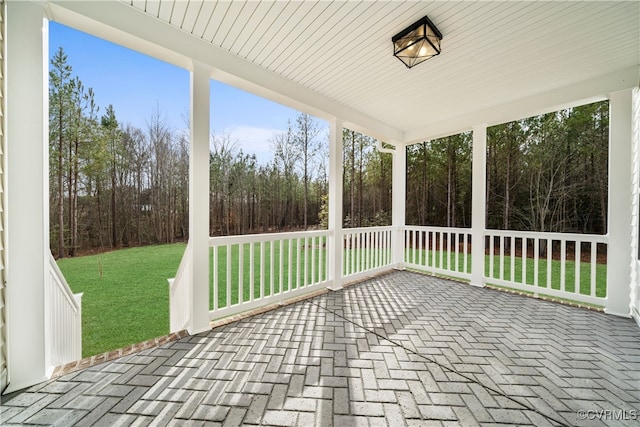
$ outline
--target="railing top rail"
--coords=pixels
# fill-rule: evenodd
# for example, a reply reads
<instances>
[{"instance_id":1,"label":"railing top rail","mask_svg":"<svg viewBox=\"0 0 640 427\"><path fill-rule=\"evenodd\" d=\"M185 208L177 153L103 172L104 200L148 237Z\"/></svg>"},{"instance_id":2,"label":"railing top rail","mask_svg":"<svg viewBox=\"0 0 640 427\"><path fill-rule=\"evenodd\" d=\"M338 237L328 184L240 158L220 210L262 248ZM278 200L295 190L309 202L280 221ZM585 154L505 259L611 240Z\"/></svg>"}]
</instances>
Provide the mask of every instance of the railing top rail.
<instances>
[{"instance_id":1,"label":"railing top rail","mask_svg":"<svg viewBox=\"0 0 640 427\"><path fill-rule=\"evenodd\" d=\"M446 232L453 233L471 233L471 228L452 227L434 226L422 226L410 225L406 225L403 227L407 230L430 231Z\"/></svg>"},{"instance_id":2,"label":"railing top rail","mask_svg":"<svg viewBox=\"0 0 640 427\"><path fill-rule=\"evenodd\" d=\"M576 241L589 242L604 243L608 243L608 235L583 234L575 233L543 232L522 231L512 230L498 230L488 229L483 233L487 236L523 237L545 239Z\"/></svg>"},{"instance_id":3,"label":"railing top rail","mask_svg":"<svg viewBox=\"0 0 640 427\"><path fill-rule=\"evenodd\" d=\"M309 237L326 237L330 235L329 230L314 230L310 231L287 232L283 233L268 233L244 235L222 236L214 236L209 238L209 242L210 246L244 243L264 242L280 240L295 239Z\"/></svg>"},{"instance_id":4,"label":"railing top rail","mask_svg":"<svg viewBox=\"0 0 640 427\"><path fill-rule=\"evenodd\" d=\"M368 232L389 231L397 228L393 226L375 226L373 227L367 227L347 228L343 228L342 231L343 235L347 234L361 233Z\"/></svg>"},{"instance_id":5,"label":"railing top rail","mask_svg":"<svg viewBox=\"0 0 640 427\"><path fill-rule=\"evenodd\" d=\"M73 293L67 283L65 278L58 266L56 261L53 255L49 254L50 267L53 274L56 280L53 280L58 288L63 294L76 313L80 312L80 307Z\"/></svg>"}]
</instances>

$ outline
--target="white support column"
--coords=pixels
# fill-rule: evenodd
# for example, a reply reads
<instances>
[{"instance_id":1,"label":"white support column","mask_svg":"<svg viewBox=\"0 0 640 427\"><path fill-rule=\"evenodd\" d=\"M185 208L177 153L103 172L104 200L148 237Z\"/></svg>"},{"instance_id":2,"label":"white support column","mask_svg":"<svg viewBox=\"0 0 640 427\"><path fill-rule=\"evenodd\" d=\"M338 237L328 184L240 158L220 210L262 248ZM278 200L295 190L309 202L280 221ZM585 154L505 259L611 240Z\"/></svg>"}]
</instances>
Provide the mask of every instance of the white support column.
<instances>
[{"instance_id":1,"label":"white support column","mask_svg":"<svg viewBox=\"0 0 640 427\"><path fill-rule=\"evenodd\" d=\"M7 229L6 304L8 345L9 393L47 379L49 366L46 328L47 310L46 290L49 279L49 231L48 96L48 22L43 7L33 2L8 2L6 47L7 63L7 131Z\"/></svg>"},{"instance_id":2,"label":"white support column","mask_svg":"<svg viewBox=\"0 0 640 427\"><path fill-rule=\"evenodd\" d=\"M486 226L486 147L487 125L478 125L473 127L473 143L472 148L473 152L472 169L472 219L471 223L472 243L471 253L472 259L471 284L475 286L484 286L484 270L485 242L484 233Z\"/></svg>"},{"instance_id":3,"label":"white support column","mask_svg":"<svg viewBox=\"0 0 640 427\"><path fill-rule=\"evenodd\" d=\"M631 254L633 245L631 241L633 216L631 209L633 205L632 200L633 189L632 172L633 146L632 142L633 124L633 103L634 89L628 89L610 94L609 149L608 239L607 260L607 304L605 309L606 313L627 317L630 317L631 307L630 295L632 290L631 275L631 263L635 261L636 254Z\"/></svg>"},{"instance_id":4,"label":"white support column","mask_svg":"<svg viewBox=\"0 0 640 427\"><path fill-rule=\"evenodd\" d=\"M402 144L396 144L393 156L392 185L392 225L393 229L392 236L392 264L394 268L400 269L404 269L404 253L405 249L404 234L404 229L406 218L406 146Z\"/></svg>"},{"instance_id":5,"label":"white support column","mask_svg":"<svg viewBox=\"0 0 640 427\"><path fill-rule=\"evenodd\" d=\"M632 134L632 150L634 154L632 159L633 163L632 170L632 215L633 219L632 226L632 233L631 268L632 272L631 279L631 314L640 327L640 272L639 247L638 242L640 231L640 130L640 88L633 89Z\"/></svg>"},{"instance_id":6,"label":"white support column","mask_svg":"<svg viewBox=\"0 0 640 427\"><path fill-rule=\"evenodd\" d=\"M209 169L210 101L210 83L211 69L207 66L194 61L190 82L191 94L191 117L190 121L191 131L189 181L189 238L192 251L192 289L190 301L191 311L188 333L194 334L210 329L209 316L209 188L210 184Z\"/></svg>"},{"instance_id":7,"label":"white support column","mask_svg":"<svg viewBox=\"0 0 640 427\"><path fill-rule=\"evenodd\" d=\"M328 218L328 227L330 234L328 245L329 278L331 282L330 290L338 290L342 288L342 263L343 249L342 226L343 184L343 141L342 137L343 125L339 119L335 119L330 122L329 157L329 171Z\"/></svg>"}]
</instances>

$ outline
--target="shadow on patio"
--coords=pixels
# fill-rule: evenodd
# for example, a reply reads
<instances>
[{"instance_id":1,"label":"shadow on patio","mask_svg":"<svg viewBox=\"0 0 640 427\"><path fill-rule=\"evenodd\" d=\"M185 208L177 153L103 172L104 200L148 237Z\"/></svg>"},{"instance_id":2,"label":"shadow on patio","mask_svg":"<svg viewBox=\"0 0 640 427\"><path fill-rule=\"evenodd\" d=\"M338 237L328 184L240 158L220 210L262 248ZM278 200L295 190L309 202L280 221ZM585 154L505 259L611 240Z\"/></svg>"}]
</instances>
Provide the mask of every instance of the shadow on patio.
<instances>
[{"instance_id":1,"label":"shadow on patio","mask_svg":"<svg viewBox=\"0 0 640 427\"><path fill-rule=\"evenodd\" d=\"M80 371L3 398L1 417L2 424L107 425L297 425L301 426L402 425L635 425L640 417L640 331L633 321L573 307L470 286L410 272L396 272L285 307Z\"/></svg>"}]
</instances>

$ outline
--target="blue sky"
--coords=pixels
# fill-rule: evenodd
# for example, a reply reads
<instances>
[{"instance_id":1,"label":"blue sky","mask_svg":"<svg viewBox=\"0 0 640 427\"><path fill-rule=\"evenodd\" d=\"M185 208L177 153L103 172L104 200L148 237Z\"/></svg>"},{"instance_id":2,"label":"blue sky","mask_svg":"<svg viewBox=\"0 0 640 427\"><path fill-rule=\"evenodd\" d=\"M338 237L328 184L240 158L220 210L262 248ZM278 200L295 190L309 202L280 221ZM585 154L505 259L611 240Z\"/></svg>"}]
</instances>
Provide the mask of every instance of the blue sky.
<instances>
[{"instance_id":1,"label":"blue sky","mask_svg":"<svg viewBox=\"0 0 640 427\"><path fill-rule=\"evenodd\" d=\"M119 123L129 123L145 130L148 119L158 110L172 129L186 129L186 119L189 113L189 72L183 69L56 23L50 22L49 47L51 58L61 46L67 55L68 64L72 66L74 76L78 76L85 86L94 90L96 103L100 108L100 116L109 104L113 104ZM287 120L295 121L297 111L232 87L212 80L211 93L211 131L216 134L228 134L238 141L238 147L249 153L255 153L262 162L270 160L272 151L269 140L276 132L286 130Z\"/></svg>"}]
</instances>

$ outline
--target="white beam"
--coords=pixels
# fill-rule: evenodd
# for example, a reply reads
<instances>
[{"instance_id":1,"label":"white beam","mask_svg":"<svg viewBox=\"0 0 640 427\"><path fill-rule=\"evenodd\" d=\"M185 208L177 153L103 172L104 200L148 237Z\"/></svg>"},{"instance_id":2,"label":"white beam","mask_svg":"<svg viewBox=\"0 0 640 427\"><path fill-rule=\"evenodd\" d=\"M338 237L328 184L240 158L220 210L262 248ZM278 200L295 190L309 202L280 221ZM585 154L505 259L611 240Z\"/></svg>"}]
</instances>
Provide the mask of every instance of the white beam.
<instances>
[{"instance_id":1,"label":"white beam","mask_svg":"<svg viewBox=\"0 0 640 427\"><path fill-rule=\"evenodd\" d=\"M425 119L425 124L422 128L406 131L404 143L411 144L457 134L463 132L470 131L470 123L484 123L491 126L537 115L556 111L566 108L582 105L607 99L609 93L637 86L640 78L640 67L636 66L609 74L543 93L519 99L490 108L485 108L481 110L432 123Z\"/></svg>"},{"instance_id":2,"label":"white beam","mask_svg":"<svg viewBox=\"0 0 640 427\"><path fill-rule=\"evenodd\" d=\"M328 244L329 250L329 278L332 283L330 289L337 290L342 288L342 267L343 245L342 231L343 181L343 141L342 137L343 129L343 123L338 119L333 118L330 122L329 157L329 163L328 226L330 232L330 236Z\"/></svg>"},{"instance_id":3,"label":"white beam","mask_svg":"<svg viewBox=\"0 0 640 427\"><path fill-rule=\"evenodd\" d=\"M472 217L471 222L472 244L471 252L472 256L472 271L471 284L475 286L484 286L484 272L485 240L484 235L486 224L486 149L487 125L478 125L473 127L473 141L472 150L473 154L472 165Z\"/></svg>"},{"instance_id":4,"label":"white beam","mask_svg":"<svg viewBox=\"0 0 640 427\"><path fill-rule=\"evenodd\" d=\"M632 289L631 276L631 263L635 261L636 254L630 254L634 245L631 243L633 214L631 210L633 189L632 172L633 146L632 142L633 126L633 106L634 88L612 93L609 98L610 106L609 135L609 167L608 234L609 240L607 252L607 305L604 312L629 318L631 311L631 304L630 297Z\"/></svg>"},{"instance_id":5,"label":"white beam","mask_svg":"<svg viewBox=\"0 0 640 427\"><path fill-rule=\"evenodd\" d=\"M395 151L393 155L392 186L392 225L394 229L392 236L392 263L395 268L403 268L404 262L404 229L406 218L406 175L407 171L406 164L406 146L402 144L395 145Z\"/></svg>"},{"instance_id":6,"label":"white beam","mask_svg":"<svg viewBox=\"0 0 640 427\"><path fill-rule=\"evenodd\" d=\"M7 127L6 131L7 143L7 229L6 304L8 349L9 387L7 392L15 391L47 379L48 359L45 326L47 310L46 291L49 278L49 231L48 94L48 23L42 6L31 2L8 2L6 48L7 74Z\"/></svg>"},{"instance_id":7,"label":"white beam","mask_svg":"<svg viewBox=\"0 0 640 427\"><path fill-rule=\"evenodd\" d=\"M191 319L188 330L190 334L200 333L209 329L209 253L209 146L210 124L210 81L211 69L203 64L194 62L190 80L191 96L191 108L190 129L191 133L189 181L189 239L192 250Z\"/></svg>"},{"instance_id":8,"label":"white beam","mask_svg":"<svg viewBox=\"0 0 640 427\"><path fill-rule=\"evenodd\" d=\"M49 2L53 19L59 22L121 45L185 68L190 68L190 58L216 69L212 77L223 82L290 107L327 120L337 116L350 128L386 141L392 140L403 141L403 133L394 127L361 113L316 92L232 54L225 50L159 20L122 2Z\"/></svg>"}]
</instances>

